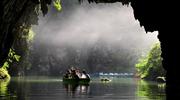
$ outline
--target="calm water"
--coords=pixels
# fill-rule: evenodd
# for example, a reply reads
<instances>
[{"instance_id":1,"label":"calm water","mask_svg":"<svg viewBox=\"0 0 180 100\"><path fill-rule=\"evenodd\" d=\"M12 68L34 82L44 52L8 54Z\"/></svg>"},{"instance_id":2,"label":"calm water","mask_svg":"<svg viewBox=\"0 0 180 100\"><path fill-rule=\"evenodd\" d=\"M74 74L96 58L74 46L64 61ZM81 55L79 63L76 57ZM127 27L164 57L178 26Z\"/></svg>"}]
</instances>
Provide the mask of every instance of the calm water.
<instances>
[{"instance_id":1,"label":"calm water","mask_svg":"<svg viewBox=\"0 0 180 100\"><path fill-rule=\"evenodd\" d=\"M102 82L97 78L92 80L90 84L88 85L77 85L63 84L61 78L35 77L30 77L26 78L12 78L11 81L7 82L0 82L0 100L165 100L164 85L165 84L159 84L155 82L149 82L131 78L113 78L111 82Z\"/></svg>"}]
</instances>

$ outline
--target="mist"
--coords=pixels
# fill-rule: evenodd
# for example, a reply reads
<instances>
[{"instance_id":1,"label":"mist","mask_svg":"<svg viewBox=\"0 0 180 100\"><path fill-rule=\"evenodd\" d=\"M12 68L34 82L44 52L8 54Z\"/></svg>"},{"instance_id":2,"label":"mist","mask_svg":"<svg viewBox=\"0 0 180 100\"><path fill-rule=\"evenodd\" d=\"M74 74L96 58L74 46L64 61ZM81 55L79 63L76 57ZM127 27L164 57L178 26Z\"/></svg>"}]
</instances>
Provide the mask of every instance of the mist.
<instances>
[{"instance_id":1,"label":"mist","mask_svg":"<svg viewBox=\"0 0 180 100\"><path fill-rule=\"evenodd\" d=\"M79 67L87 70L90 72L99 72L103 71L108 72L108 71L115 72L135 72L134 65L140 56L145 55L154 43L159 42L157 38L158 32L148 33L145 32L144 28L140 26L138 21L135 20L131 6L124 6L120 3L104 4L103 3L99 4L92 3L90 4L84 1L82 4L79 4L78 0L74 0L72 4L72 0L61 0L62 4L62 11L58 12L51 6L49 13L44 17L40 14L39 21L39 25L32 28L36 34L33 42L31 52L32 61L32 66L36 66L39 72L46 73L50 74L51 72L56 73L61 73L68 68L72 66Z\"/></svg>"}]
</instances>

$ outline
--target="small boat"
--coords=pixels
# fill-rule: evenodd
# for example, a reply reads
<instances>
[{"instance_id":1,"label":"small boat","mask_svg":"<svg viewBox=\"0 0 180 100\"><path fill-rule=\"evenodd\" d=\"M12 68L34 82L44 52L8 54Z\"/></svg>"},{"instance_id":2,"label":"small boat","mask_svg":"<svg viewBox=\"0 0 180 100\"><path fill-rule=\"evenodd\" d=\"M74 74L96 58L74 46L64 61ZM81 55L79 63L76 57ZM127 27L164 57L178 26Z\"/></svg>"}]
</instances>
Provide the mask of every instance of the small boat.
<instances>
[{"instance_id":1,"label":"small boat","mask_svg":"<svg viewBox=\"0 0 180 100\"><path fill-rule=\"evenodd\" d=\"M100 80L103 82L110 82L111 80L107 78L101 78Z\"/></svg>"},{"instance_id":2,"label":"small boat","mask_svg":"<svg viewBox=\"0 0 180 100\"><path fill-rule=\"evenodd\" d=\"M88 77L87 79L83 78L75 79L63 78L63 83L74 84L89 84L90 80Z\"/></svg>"},{"instance_id":3,"label":"small boat","mask_svg":"<svg viewBox=\"0 0 180 100\"><path fill-rule=\"evenodd\" d=\"M165 83L166 81L165 77L158 77L157 76L156 81L161 83Z\"/></svg>"}]
</instances>

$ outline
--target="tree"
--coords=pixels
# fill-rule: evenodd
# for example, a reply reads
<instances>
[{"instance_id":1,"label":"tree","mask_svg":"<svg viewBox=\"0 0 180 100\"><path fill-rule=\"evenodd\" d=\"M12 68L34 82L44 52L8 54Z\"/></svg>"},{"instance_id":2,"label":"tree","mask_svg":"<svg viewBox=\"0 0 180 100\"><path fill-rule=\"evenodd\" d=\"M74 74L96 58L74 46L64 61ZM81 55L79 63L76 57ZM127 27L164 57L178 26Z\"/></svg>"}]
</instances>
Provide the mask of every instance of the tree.
<instances>
[{"instance_id":1,"label":"tree","mask_svg":"<svg viewBox=\"0 0 180 100\"><path fill-rule=\"evenodd\" d=\"M165 71L162 66L161 50L160 45L161 44L157 43L155 44L154 44L152 48L147 55L147 56L140 58L138 62L135 66L138 72L138 75L142 78L148 79L150 80L154 80L158 77L160 76L163 77L165 76Z\"/></svg>"}]
</instances>

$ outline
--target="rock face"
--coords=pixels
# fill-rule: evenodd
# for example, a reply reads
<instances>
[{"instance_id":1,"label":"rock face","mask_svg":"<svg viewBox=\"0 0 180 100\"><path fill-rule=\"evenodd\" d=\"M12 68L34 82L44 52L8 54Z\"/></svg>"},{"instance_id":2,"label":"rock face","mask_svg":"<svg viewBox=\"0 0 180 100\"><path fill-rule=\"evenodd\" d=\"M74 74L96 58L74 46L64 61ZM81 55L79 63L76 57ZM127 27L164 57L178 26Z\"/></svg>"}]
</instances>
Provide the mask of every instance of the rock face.
<instances>
[{"instance_id":1,"label":"rock face","mask_svg":"<svg viewBox=\"0 0 180 100\"><path fill-rule=\"evenodd\" d=\"M0 66L2 66L2 65L6 59L7 55L9 51L9 49L13 44L13 42L19 37L17 36L24 35L20 33L24 33L24 30L22 29L27 28L31 26L31 24L35 24L37 22L37 18L38 14L36 12L36 8L37 4L34 3L29 0L1 0L0 3L1 12L0 13L0 32Z\"/></svg>"},{"instance_id":2,"label":"rock face","mask_svg":"<svg viewBox=\"0 0 180 100\"><path fill-rule=\"evenodd\" d=\"M19 36L22 36L30 32L23 29L28 29L30 28L32 24L37 24L38 20L38 14L40 7L41 9L41 10L44 15L47 13L48 9L48 5L51 4L51 0L40 0L40 3L39 0L1 0L0 3L0 10L1 8L0 15L0 53L0 67L5 62L9 49L13 44L16 39L18 39Z\"/></svg>"},{"instance_id":3,"label":"rock face","mask_svg":"<svg viewBox=\"0 0 180 100\"><path fill-rule=\"evenodd\" d=\"M163 60L163 66L167 72L166 77L166 84L167 82L166 88L167 98L168 100L175 96L175 97L179 97L179 95L180 93L178 92L175 93L174 91L180 91L180 85L179 87L180 81L176 78L179 76L178 73L179 70L178 69L179 64L178 57L180 57L180 45L178 45L178 33L177 35L178 30L177 25L176 27L178 20L179 20L177 15L176 14L177 9L177 5L172 2L165 2L161 0L132 0L131 2L131 6L132 6L134 10L134 17L140 21L140 25L144 26L145 30L148 31L152 31L156 30L160 32L159 33L158 37L161 43L162 56Z\"/></svg>"},{"instance_id":4,"label":"rock face","mask_svg":"<svg viewBox=\"0 0 180 100\"><path fill-rule=\"evenodd\" d=\"M174 90L179 91L180 91L180 80L177 79L178 74L178 70L179 63L178 58L180 55L179 49L180 47L178 44L179 41L177 32L178 32L177 24L179 24L178 21L178 17L177 12L178 14L177 8L178 6L175 0L169 2L162 0L88 0L89 2L104 3L123 2L121 3L126 4L130 3L134 10L134 17L140 21L140 25L144 27L147 32L155 31L159 31L159 33L158 37L161 43L163 62L163 66L167 71L166 79L167 85L166 89L167 95L167 99L169 99L173 96L178 96L178 92L174 93ZM41 4L41 9L44 15L46 14L48 10L47 5L51 3L51 0L1 0L0 3L0 10L1 8L0 15L0 49L0 67L3 64L7 56L9 49L12 45L15 39L20 35L22 35L23 28L27 28L31 26L31 24L37 24L38 16L38 4ZM83 0L78 0L81 1Z\"/></svg>"}]
</instances>

